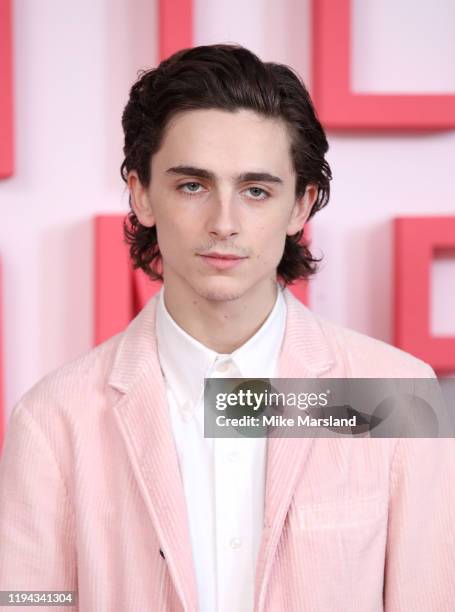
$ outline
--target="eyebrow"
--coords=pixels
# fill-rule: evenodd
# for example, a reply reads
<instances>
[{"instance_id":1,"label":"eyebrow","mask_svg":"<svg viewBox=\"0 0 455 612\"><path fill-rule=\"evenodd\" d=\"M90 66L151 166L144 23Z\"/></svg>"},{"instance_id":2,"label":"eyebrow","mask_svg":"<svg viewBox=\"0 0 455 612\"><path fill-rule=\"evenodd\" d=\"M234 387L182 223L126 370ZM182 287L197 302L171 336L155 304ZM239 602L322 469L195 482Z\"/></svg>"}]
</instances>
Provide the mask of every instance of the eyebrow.
<instances>
[{"instance_id":1,"label":"eyebrow","mask_svg":"<svg viewBox=\"0 0 455 612\"><path fill-rule=\"evenodd\" d=\"M214 173L208 170L192 166L182 165L173 167L166 169L166 174L170 174L190 176L200 178L204 178L210 180L215 180L216 176ZM279 177L266 172L244 172L235 177L237 181L241 182L252 181L257 181L280 184L283 184L283 180Z\"/></svg>"}]
</instances>

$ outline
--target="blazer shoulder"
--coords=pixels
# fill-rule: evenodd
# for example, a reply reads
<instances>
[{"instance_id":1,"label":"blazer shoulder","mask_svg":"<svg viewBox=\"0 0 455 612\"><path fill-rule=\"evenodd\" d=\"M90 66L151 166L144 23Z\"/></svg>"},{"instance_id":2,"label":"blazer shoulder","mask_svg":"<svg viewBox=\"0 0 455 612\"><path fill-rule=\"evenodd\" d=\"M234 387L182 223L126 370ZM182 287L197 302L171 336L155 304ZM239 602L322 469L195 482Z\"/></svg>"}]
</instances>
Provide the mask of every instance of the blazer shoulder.
<instances>
[{"instance_id":1,"label":"blazer shoulder","mask_svg":"<svg viewBox=\"0 0 455 612\"><path fill-rule=\"evenodd\" d=\"M343 360L351 377L366 377L431 378L436 376L431 366L423 360L389 343L348 327L340 325L321 316L315 315L326 337L332 344Z\"/></svg>"},{"instance_id":2,"label":"blazer shoulder","mask_svg":"<svg viewBox=\"0 0 455 612\"><path fill-rule=\"evenodd\" d=\"M14 406L9 418L6 430L5 445L12 449L25 444L30 448L47 448L57 463L64 478L70 478L76 440L89 438L96 431L101 431L105 422L104 415L116 398L115 391L108 385L109 375L116 350L123 333L121 332L76 358L46 374L27 391L22 396Z\"/></svg>"},{"instance_id":3,"label":"blazer shoulder","mask_svg":"<svg viewBox=\"0 0 455 612\"><path fill-rule=\"evenodd\" d=\"M60 404L68 405L73 399L81 403L89 397L95 398L97 393L103 390L107 382L118 345L125 331L122 331L72 360L56 368L45 375L24 393L13 409L18 411L20 406L28 406L30 410L37 411L41 405L49 408L50 404Z\"/></svg>"}]
</instances>

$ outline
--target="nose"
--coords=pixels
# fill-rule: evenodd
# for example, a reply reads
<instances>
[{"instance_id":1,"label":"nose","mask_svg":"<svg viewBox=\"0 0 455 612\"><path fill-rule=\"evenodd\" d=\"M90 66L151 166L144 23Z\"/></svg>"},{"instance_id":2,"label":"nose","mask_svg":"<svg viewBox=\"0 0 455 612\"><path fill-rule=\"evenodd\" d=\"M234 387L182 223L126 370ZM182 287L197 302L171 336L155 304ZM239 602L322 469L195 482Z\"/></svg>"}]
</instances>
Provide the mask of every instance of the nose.
<instances>
[{"instance_id":1,"label":"nose","mask_svg":"<svg viewBox=\"0 0 455 612\"><path fill-rule=\"evenodd\" d=\"M210 211L208 216L207 227L209 233L213 238L222 239L230 238L237 235L240 230L237 206L235 195L228 191L221 193L214 193L209 204Z\"/></svg>"}]
</instances>

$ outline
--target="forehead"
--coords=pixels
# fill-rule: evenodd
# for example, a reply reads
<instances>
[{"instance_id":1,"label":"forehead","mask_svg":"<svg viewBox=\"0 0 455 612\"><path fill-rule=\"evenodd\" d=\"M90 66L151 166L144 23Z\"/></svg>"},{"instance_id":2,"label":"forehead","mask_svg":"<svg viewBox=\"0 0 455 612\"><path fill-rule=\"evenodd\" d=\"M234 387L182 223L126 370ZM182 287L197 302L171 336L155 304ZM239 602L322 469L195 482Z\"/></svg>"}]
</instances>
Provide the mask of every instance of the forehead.
<instances>
[{"instance_id":1,"label":"forehead","mask_svg":"<svg viewBox=\"0 0 455 612\"><path fill-rule=\"evenodd\" d=\"M181 163L210 169L221 175L238 174L247 170L259 169L284 175L293 173L293 169L290 150L290 135L283 120L260 116L252 110L241 109L234 112L215 109L204 109L180 112L173 116L167 124L160 149L153 157L152 163L159 167Z\"/></svg>"}]
</instances>

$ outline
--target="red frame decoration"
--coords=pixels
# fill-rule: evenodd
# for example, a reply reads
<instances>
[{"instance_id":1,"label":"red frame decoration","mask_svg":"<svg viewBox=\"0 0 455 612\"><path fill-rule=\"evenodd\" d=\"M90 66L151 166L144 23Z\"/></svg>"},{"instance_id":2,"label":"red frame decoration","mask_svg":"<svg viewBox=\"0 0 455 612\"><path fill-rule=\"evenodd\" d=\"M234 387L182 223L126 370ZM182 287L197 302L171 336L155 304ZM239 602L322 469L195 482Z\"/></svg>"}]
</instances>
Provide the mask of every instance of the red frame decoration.
<instances>
[{"instance_id":1,"label":"red frame decoration","mask_svg":"<svg viewBox=\"0 0 455 612\"><path fill-rule=\"evenodd\" d=\"M430 364L436 372L443 374L455 371L455 337L443 336L432 336L430 332L431 282L431 263L439 249L455 254L455 217L418 217L396 218L394 222L394 272L395 276L394 307L394 345L417 356Z\"/></svg>"},{"instance_id":2,"label":"red frame decoration","mask_svg":"<svg viewBox=\"0 0 455 612\"><path fill-rule=\"evenodd\" d=\"M447 129L455 127L455 94L375 94L353 93L351 89L351 44L352 38L351 15L352 5L351 0L313 0L311 5L312 15L312 97L320 119L326 129Z\"/></svg>"},{"instance_id":3,"label":"red frame decoration","mask_svg":"<svg viewBox=\"0 0 455 612\"><path fill-rule=\"evenodd\" d=\"M6 178L12 175L14 171L13 121L13 69L12 46L12 5L11 0L0 0L0 77L1 81L0 86L0 178Z\"/></svg>"},{"instance_id":4,"label":"red frame decoration","mask_svg":"<svg viewBox=\"0 0 455 612\"><path fill-rule=\"evenodd\" d=\"M128 248L123 239L123 215L100 215L94 218L94 249L95 253L94 262L94 344L96 345L123 330L161 286L161 281L151 281L142 270L133 270L129 257Z\"/></svg>"},{"instance_id":5,"label":"red frame decoration","mask_svg":"<svg viewBox=\"0 0 455 612\"><path fill-rule=\"evenodd\" d=\"M192 0L159 0L158 9L159 39L159 61L165 59L180 49L193 47L193 4Z\"/></svg>"}]
</instances>

